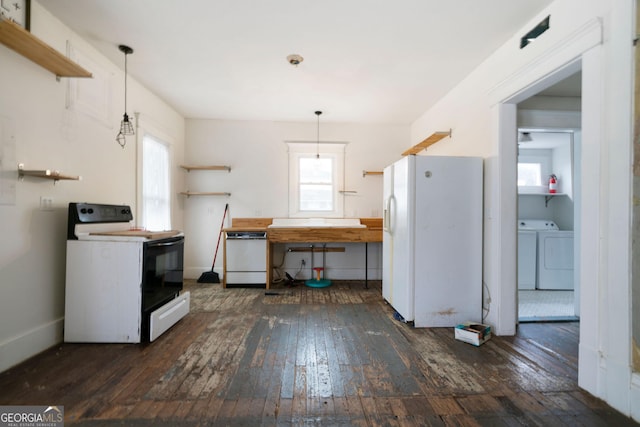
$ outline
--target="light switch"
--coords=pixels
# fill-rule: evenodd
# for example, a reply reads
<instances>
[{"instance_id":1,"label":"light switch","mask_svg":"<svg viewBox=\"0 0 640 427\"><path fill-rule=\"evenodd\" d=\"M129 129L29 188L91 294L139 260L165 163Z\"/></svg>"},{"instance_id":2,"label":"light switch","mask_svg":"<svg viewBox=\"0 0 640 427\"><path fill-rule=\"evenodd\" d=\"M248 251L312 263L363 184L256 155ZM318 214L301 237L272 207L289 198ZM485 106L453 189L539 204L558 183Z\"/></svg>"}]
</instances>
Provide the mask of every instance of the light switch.
<instances>
[{"instance_id":1,"label":"light switch","mask_svg":"<svg viewBox=\"0 0 640 427\"><path fill-rule=\"evenodd\" d=\"M54 198L50 197L41 196L40 199L40 210L47 211L52 211L53 209L53 199Z\"/></svg>"}]
</instances>

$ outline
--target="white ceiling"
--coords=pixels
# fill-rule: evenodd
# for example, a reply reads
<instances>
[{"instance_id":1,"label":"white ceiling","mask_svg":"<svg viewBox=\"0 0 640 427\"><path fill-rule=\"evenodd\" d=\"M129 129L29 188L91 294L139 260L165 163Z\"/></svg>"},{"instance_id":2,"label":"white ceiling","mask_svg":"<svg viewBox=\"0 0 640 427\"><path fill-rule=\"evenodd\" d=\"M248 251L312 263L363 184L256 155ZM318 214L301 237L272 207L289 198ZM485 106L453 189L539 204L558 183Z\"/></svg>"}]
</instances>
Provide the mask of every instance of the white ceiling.
<instances>
[{"instance_id":1,"label":"white ceiling","mask_svg":"<svg viewBox=\"0 0 640 427\"><path fill-rule=\"evenodd\" d=\"M86 39L111 60L123 67L124 57L118 49L119 44L129 45L135 52L127 58L129 74L169 103L187 118L214 118L235 120L316 121L314 110L323 110L322 121L409 124L418 117L553 0L322 0L39 0L41 4L55 16ZM289 64L285 57L293 53L300 54L305 59L297 68Z\"/></svg>"}]
</instances>

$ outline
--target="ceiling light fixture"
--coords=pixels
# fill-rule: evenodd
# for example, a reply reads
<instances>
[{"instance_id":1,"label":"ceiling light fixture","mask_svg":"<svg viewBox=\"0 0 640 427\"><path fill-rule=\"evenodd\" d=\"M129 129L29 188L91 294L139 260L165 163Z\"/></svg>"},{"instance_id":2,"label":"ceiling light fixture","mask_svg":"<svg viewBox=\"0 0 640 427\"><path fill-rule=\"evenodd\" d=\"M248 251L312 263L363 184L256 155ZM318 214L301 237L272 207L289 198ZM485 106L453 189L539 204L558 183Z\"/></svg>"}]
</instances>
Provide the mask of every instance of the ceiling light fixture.
<instances>
[{"instance_id":1,"label":"ceiling light fixture","mask_svg":"<svg viewBox=\"0 0 640 427\"><path fill-rule=\"evenodd\" d=\"M290 64L295 66L297 67L304 59L303 57L297 54L292 54L287 56L287 60Z\"/></svg>"},{"instance_id":2,"label":"ceiling light fixture","mask_svg":"<svg viewBox=\"0 0 640 427\"><path fill-rule=\"evenodd\" d=\"M126 136L135 134L132 123L126 111L127 103L127 55L133 53L133 49L125 45L119 45L119 50L124 53L125 58L125 62L124 99L124 112L123 119L120 125L120 130L116 138L116 140L123 149L126 143Z\"/></svg>"},{"instance_id":3,"label":"ceiling light fixture","mask_svg":"<svg viewBox=\"0 0 640 427\"><path fill-rule=\"evenodd\" d=\"M519 132L518 142L532 142L533 140L529 132Z\"/></svg>"},{"instance_id":4,"label":"ceiling light fixture","mask_svg":"<svg viewBox=\"0 0 640 427\"><path fill-rule=\"evenodd\" d=\"M320 116L322 113L322 111L315 111L315 113L317 117L317 150L316 159L319 159L320 157L319 151L320 145L319 147L320 141L319 124L319 120Z\"/></svg>"}]
</instances>

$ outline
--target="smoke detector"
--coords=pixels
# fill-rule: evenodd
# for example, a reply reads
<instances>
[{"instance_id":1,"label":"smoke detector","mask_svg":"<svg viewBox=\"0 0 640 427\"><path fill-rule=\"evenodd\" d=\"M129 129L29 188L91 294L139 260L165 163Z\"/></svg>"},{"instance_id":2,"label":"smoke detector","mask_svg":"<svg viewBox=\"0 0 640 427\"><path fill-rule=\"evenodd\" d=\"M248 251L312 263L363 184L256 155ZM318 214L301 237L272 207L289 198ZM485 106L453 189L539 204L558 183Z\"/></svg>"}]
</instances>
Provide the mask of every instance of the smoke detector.
<instances>
[{"instance_id":1,"label":"smoke detector","mask_svg":"<svg viewBox=\"0 0 640 427\"><path fill-rule=\"evenodd\" d=\"M292 65L296 66L303 62L304 58L301 56L297 54L292 54L287 56L287 61Z\"/></svg>"}]
</instances>

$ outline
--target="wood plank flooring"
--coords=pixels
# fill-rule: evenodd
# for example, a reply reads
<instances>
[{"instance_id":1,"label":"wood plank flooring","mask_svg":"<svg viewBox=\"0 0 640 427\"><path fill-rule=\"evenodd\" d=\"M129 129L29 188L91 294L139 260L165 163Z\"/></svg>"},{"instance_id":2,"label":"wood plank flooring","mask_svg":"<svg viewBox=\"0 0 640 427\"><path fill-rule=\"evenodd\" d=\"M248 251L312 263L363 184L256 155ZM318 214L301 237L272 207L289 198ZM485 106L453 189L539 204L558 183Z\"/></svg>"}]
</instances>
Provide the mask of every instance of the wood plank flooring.
<instances>
[{"instance_id":1,"label":"wood plank flooring","mask_svg":"<svg viewBox=\"0 0 640 427\"><path fill-rule=\"evenodd\" d=\"M131 426L561 426L634 426L638 425L577 387L578 323L522 324L516 337L494 337L479 348L454 340L452 328L416 329L394 320L393 311L382 299L379 282L365 290L361 283L338 283L322 290L303 287L264 289L221 289L220 285L186 283L192 295L192 312L154 343L139 345L113 344L61 344L0 375L0 405L64 405L66 426Z\"/></svg>"}]
</instances>

